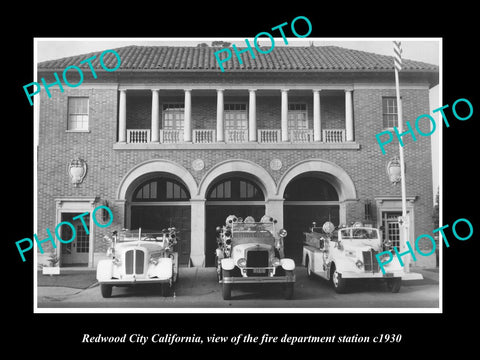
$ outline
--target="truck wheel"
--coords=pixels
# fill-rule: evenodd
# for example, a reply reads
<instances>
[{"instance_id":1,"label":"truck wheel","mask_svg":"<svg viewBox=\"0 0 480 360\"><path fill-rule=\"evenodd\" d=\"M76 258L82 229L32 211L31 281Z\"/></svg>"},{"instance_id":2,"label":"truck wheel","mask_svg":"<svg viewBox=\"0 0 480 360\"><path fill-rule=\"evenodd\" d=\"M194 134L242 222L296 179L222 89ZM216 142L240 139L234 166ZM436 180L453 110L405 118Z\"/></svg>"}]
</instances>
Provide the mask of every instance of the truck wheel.
<instances>
[{"instance_id":1,"label":"truck wheel","mask_svg":"<svg viewBox=\"0 0 480 360\"><path fill-rule=\"evenodd\" d=\"M311 264L309 256L307 256L306 259L306 265L307 275L309 279L312 279L314 276L311 266Z\"/></svg>"},{"instance_id":2,"label":"truck wheel","mask_svg":"<svg viewBox=\"0 0 480 360\"><path fill-rule=\"evenodd\" d=\"M103 298L110 298L112 293L112 289L113 287L112 285L102 284L101 285L101 293Z\"/></svg>"},{"instance_id":3,"label":"truck wheel","mask_svg":"<svg viewBox=\"0 0 480 360\"><path fill-rule=\"evenodd\" d=\"M336 265L332 264L331 273L331 278L334 289L337 293L344 293L346 290L346 279L342 279L342 274L337 271L335 266Z\"/></svg>"},{"instance_id":4,"label":"truck wheel","mask_svg":"<svg viewBox=\"0 0 480 360\"><path fill-rule=\"evenodd\" d=\"M231 285L233 284L223 282L222 285L222 295L224 300L230 300L231 298ZM227 270L222 270L222 278L224 279L227 277L231 277L231 272Z\"/></svg>"},{"instance_id":5,"label":"truck wheel","mask_svg":"<svg viewBox=\"0 0 480 360\"><path fill-rule=\"evenodd\" d=\"M285 299L289 300L293 298L294 290L294 282L290 282L285 284ZM288 277L293 277L293 271L285 271L285 275Z\"/></svg>"},{"instance_id":6,"label":"truck wheel","mask_svg":"<svg viewBox=\"0 0 480 360\"><path fill-rule=\"evenodd\" d=\"M398 293L401 287L401 280L403 280L399 277L400 278L387 279L386 286L387 284L387 289L393 293Z\"/></svg>"}]
</instances>

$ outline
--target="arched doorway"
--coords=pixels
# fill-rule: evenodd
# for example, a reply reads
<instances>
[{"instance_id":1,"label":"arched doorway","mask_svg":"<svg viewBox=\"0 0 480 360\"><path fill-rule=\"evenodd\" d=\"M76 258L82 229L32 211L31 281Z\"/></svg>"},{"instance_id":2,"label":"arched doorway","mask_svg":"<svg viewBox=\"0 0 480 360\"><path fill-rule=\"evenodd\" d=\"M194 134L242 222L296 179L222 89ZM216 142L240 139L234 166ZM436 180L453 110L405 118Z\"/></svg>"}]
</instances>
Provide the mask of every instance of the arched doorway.
<instances>
[{"instance_id":1,"label":"arched doorway","mask_svg":"<svg viewBox=\"0 0 480 360\"><path fill-rule=\"evenodd\" d=\"M226 217L233 214L239 217L245 218L252 215L257 221L265 214L265 196L262 190L254 180L246 174L238 173L231 173L226 176L223 176L211 185L207 191L206 204L206 231L205 254L205 266L215 266L216 232L216 227L224 225Z\"/></svg>"},{"instance_id":2,"label":"arched doorway","mask_svg":"<svg viewBox=\"0 0 480 360\"><path fill-rule=\"evenodd\" d=\"M296 263L301 262L304 236L303 232L308 231L314 221L320 226L326 221L330 221L337 227L340 221L340 212L339 197L337 191L331 183L325 179L322 173L307 173L298 176L290 181L286 187L284 194L284 227L289 232L285 244L285 255L295 260Z\"/></svg>"},{"instance_id":3,"label":"arched doorway","mask_svg":"<svg viewBox=\"0 0 480 360\"><path fill-rule=\"evenodd\" d=\"M178 237L177 250L179 254L179 263L185 265L189 264L191 244L191 230L190 194L184 183L170 174L160 173L152 173L142 177L132 185L132 189L130 193L129 209L127 219L127 227L131 229L136 229L141 228L146 231L161 231L162 229L174 226L179 232Z\"/></svg>"}]
</instances>

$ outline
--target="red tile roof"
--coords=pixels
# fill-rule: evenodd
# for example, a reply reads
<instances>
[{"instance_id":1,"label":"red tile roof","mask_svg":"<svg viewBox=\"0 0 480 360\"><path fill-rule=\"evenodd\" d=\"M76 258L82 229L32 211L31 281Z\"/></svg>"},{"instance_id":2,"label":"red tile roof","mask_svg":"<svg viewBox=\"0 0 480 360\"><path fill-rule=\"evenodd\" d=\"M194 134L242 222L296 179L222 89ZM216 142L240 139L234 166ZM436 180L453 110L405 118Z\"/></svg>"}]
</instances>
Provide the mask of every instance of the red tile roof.
<instances>
[{"instance_id":1,"label":"red tile roof","mask_svg":"<svg viewBox=\"0 0 480 360\"><path fill-rule=\"evenodd\" d=\"M253 59L248 51L241 55L244 64L240 64L232 48L232 58L222 64L226 72L259 71L276 72L280 71L287 72L328 72L333 71L376 72L393 71L393 56L389 56L334 46L311 46L307 47L285 46L277 46L269 54L262 54L255 51L255 59ZM186 47L164 46L137 46L133 45L114 49L121 57L121 66L117 71L180 71L184 72L199 71L221 71L216 59L214 53L223 48L217 47ZM101 70L99 58L102 51L98 52L41 62L37 65L39 70L56 70L63 71L67 66L76 65L87 69L88 64L79 65L80 61L96 55L96 59L92 61L94 68ZM438 66L418 61L403 59L403 66L402 71L413 72L439 72ZM106 67L114 69L117 64L117 60L114 54L106 53L103 60ZM219 55L223 59L228 53L224 52Z\"/></svg>"}]
</instances>

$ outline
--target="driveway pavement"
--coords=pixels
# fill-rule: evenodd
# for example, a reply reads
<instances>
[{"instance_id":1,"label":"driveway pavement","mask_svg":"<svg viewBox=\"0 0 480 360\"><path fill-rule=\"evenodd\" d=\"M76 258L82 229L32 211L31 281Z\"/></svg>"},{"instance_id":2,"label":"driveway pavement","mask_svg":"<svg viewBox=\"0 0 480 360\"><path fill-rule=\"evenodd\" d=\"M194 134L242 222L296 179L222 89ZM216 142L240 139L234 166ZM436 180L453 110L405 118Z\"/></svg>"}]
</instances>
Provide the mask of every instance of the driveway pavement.
<instances>
[{"instance_id":1,"label":"driveway pavement","mask_svg":"<svg viewBox=\"0 0 480 360\"><path fill-rule=\"evenodd\" d=\"M215 268L180 268L180 278L173 297L162 297L159 286L155 285L145 285L128 288L124 287L114 287L112 297L108 299L102 298L98 284L95 280L95 270L75 270L63 271L61 276L68 277L71 287L66 282L59 279L55 282L64 286L41 286L50 284L39 277L37 292L38 309L70 308L91 308L97 310L101 308L117 308L120 313L122 308L148 308L155 312L160 312L165 309L170 312L176 308L208 309L221 308L290 308L309 308L320 312L326 309L349 309L360 308L365 309L414 308L428 308L434 312L439 306L439 276L438 269L412 269L412 271L421 273L425 279L419 280L402 281L402 287L399 293L394 294L387 291L385 285L380 281L355 281L350 284L348 294L336 294L328 282L320 278L308 279L305 267L298 267L296 273L295 294L292 300L283 300L283 290L279 284L251 284L235 287L232 293L232 300L224 301L221 295L221 285L217 282Z\"/></svg>"}]
</instances>

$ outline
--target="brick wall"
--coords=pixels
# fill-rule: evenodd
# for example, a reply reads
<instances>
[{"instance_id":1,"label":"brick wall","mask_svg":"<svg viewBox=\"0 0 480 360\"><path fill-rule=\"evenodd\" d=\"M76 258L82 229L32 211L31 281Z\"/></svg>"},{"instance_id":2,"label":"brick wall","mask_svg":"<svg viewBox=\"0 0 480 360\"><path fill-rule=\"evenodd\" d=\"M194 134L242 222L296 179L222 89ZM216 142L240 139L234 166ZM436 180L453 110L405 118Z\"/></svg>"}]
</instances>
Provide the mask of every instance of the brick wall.
<instances>
[{"instance_id":1,"label":"brick wall","mask_svg":"<svg viewBox=\"0 0 480 360\"><path fill-rule=\"evenodd\" d=\"M255 149L216 150L212 149L184 150L149 150L127 151L112 150L117 138L118 106L118 92L114 89L85 89L81 87L74 89L66 88L64 93L51 88L52 98L48 99L42 91L41 96L38 159L38 234L40 239L46 237L45 228L55 229L55 197L97 196L108 200L114 214L113 228L124 227L123 205L114 202L120 181L130 169L141 162L156 158L170 160L188 169L198 183L211 168L220 162L231 159L245 159L253 161L266 169L277 183L284 172L297 162L310 158L321 159L332 162L343 168L353 180L360 201L347 204L347 222L364 216L364 199L370 199L374 204L374 197L380 195L400 195L400 188L392 186L387 178L385 168L388 161L399 150L395 142L387 146L387 155L382 155L374 135L382 130L382 96L394 96L394 90L357 89L353 92L355 141L361 145L359 150L276 149L265 151L259 151ZM431 220L433 206L431 176L430 137L419 137L415 143L411 141L405 146L405 156L407 171L406 184L409 196L417 196L415 203L415 236L431 232L434 227ZM66 133L67 102L70 95L89 97L90 133ZM212 96L192 96L192 112L193 128L216 128L216 96L214 92ZM257 91L257 108L258 128L279 128L280 110L280 96L262 96ZM322 128L344 128L344 96L342 91L340 96L322 96ZM417 116L428 112L428 90L409 89L402 92L405 119L414 121ZM150 128L150 117L151 97L128 99L129 129L132 125L130 115L134 116L144 128ZM77 155L88 163L88 172L83 183L77 188L71 184L67 171L67 163ZM313 118L312 96L298 97L289 94L289 100L307 102L309 120ZM280 171L270 170L269 163L274 158L279 158L284 165ZM199 158L206 162L203 171L192 170L192 161ZM97 231L95 251L105 251L105 245L100 241L103 231ZM225 97L225 103L239 99L248 103L248 95ZM184 101L180 95L177 101ZM372 215L376 211L373 206Z\"/></svg>"}]
</instances>

